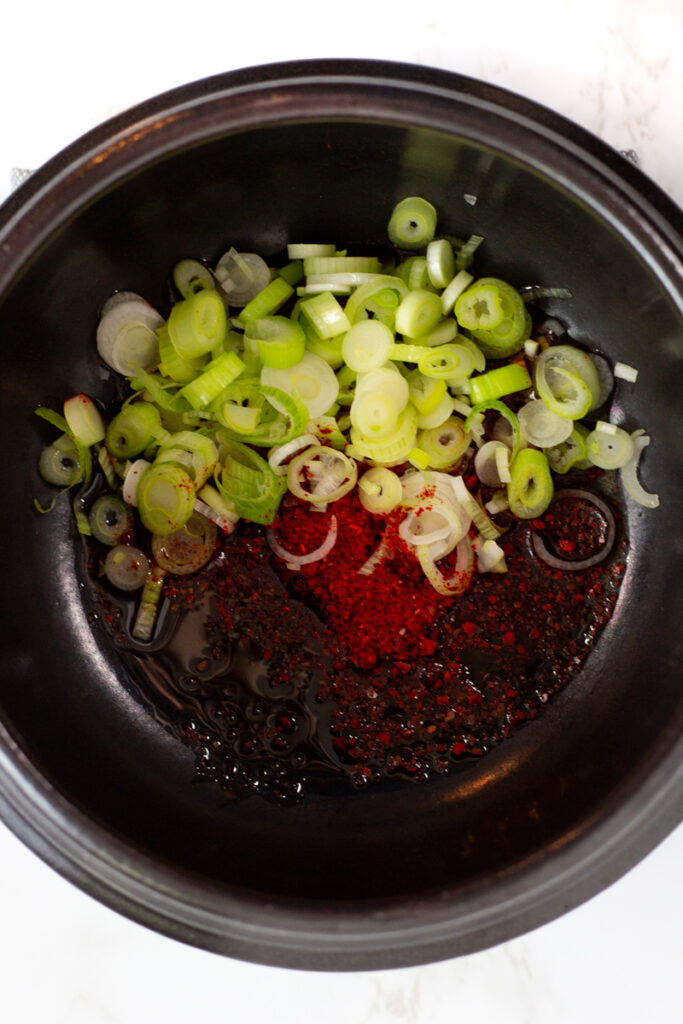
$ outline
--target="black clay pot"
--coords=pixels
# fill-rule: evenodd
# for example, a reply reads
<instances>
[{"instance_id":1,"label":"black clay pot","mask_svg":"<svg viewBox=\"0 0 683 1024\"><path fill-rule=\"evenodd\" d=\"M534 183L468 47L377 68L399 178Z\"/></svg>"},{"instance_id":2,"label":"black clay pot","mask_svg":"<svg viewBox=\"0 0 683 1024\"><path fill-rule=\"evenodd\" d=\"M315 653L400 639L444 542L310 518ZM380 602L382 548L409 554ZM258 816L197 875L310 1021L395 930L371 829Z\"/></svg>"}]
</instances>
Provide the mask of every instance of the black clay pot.
<instances>
[{"instance_id":1,"label":"black clay pot","mask_svg":"<svg viewBox=\"0 0 683 1024\"><path fill-rule=\"evenodd\" d=\"M0 712L0 810L6 823L57 871L119 911L188 943L257 962L318 969L358 969L413 964L479 950L549 921L612 883L657 844L680 820L683 774L681 766L681 566L683 310L683 217L644 175L587 133L533 103L469 79L408 65L333 61L269 66L221 76L171 92L122 115L77 142L36 173L0 210L1 431L6 494L1 506L4 559ZM629 426L646 425L653 438L643 470L647 488L661 492L661 508L651 512L629 505L630 549L627 574L613 619L576 679L533 721L462 772L425 785L355 794L318 794L292 808L255 799L226 804L218 787L195 784L192 755L145 708L118 648L89 623L68 501L47 517L33 514L37 455L46 438L31 410L81 390L106 399L111 389L94 347L94 327L102 300L117 288L133 288L164 308L163 283L174 260L189 254L216 258L229 243L269 255L298 239L382 240L392 203L406 194L424 194L438 207L445 231L488 238L477 267L522 285L539 281L571 287L575 300L560 311L574 336L641 370L636 388L624 389L619 414Z\"/></svg>"}]
</instances>

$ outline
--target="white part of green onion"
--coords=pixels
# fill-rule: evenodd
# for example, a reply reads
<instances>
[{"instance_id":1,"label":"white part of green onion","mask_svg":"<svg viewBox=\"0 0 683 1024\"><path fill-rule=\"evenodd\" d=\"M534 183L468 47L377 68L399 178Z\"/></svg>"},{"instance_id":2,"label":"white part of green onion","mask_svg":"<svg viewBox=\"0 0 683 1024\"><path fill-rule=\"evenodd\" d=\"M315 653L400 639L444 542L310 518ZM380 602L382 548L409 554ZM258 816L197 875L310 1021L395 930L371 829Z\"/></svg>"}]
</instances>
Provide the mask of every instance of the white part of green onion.
<instances>
[{"instance_id":1,"label":"white part of green onion","mask_svg":"<svg viewBox=\"0 0 683 1024\"><path fill-rule=\"evenodd\" d=\"M336 245L332 244L320 244L290 243L287 247L287 252L289 260L325 257L334 257L336 250Z\"/></svg>"},{"instance_id":2,"label":"white part of green onion","mask_svg":"<svg viewBox=\"0 0 683 1024\"><path fill-rule=\"evenodd\" d=\"M137 487L140 479L146 470L150 468L151 463L144 459L138 459L133 462L128 464L123 481L122 494L123 500L129 505L134 507L137 506Z\"/></svg>"},{"instance_id":3,"label":"white part of green onion","mask_svg":"<svg viewBox=\"0 0 683 1024\"><path fill-rule=\"evenodd\" d=\"M455 270L455 259L451 243L446 239L433 239L427 246L426 257L429 280L434 288L443 289L452 281Z\"/></svg>"},{"instance_id":4,"label":"white part of green onion","mask_svg":"<svg viewBox=\"0 0 683 1024\"><path fill-rule=\"evenodd\" d=\"M359 373L364 373L378 368L387 362L394 340L393 332L381 321L374 319L367 319L359 321L348 329L342 341L342 356L347 366L352 370Z\"/></svg>"},{"instance_id":5,"label":"white part of green onion","mask_svg":"<svg viewBox=\"0 0 683 1024\"><path fill-rule=\"evenodd\" d=\"M296 293L298 297L312 296L322 294L326 292L341 296L349 296L352 291L351 285L332 282L327 278L319 283L309 283L296 287Z\"/></svg>"},{"instance_id":6,"label":"white part of green onion","mask_svg":"<svg viewBox=\"0 0 683 1024\"><path fill-rule=\"evenodd\" d=\"M647 492L643 487L638 478L638 471L639 463L643 450L650 444L650 438L641 428L630 434L633 442L633 453L631 458L621 469L621 478L625 489L631 498L641 506L651 509L657 508L660 503L659 494Z\"/></svg>"},{"instance_id":7,"label":"white part of green onion","mask_svg":"<svg viewBox=\"0 0 683 1024\"><path fill-rule=\"evenodd\" d=\"M265 260L256 253L239 253L232 247L218 260L214 271L223 291L227 296L231 305L243 307L264 289L271 282L271 272Z\"/></svg>"},{"instance_id":8,"label":"white part of green onion","mask_svg":"<svg viewBox=\"0 0 683 1024\"><path fill-rule=\"evenodd\" d=\"M573 421L554 412L540 399L534 399L521 408L518 413L518 420L521 428L530 444L540 448L554 447L567 439L573 430Z\"/></svg>"},{"instance_id":9,"label":"white part of green onion","mask_svg":"<svg viewBox=\"0 0 683 1024\"><path fill-rule=\"evenodd\" d=\"M79 394L71 397L64 402L63 413L69 429L78 442L87 447L91 446L104 440L106 431L102 417L94 402L87 395Z\"/></svg>"},{"instance_id":10,"label":"white part of green onion","mask_svg":"<svg viewBox=\"0 0 683 1024\"><path fill-rule=\"evenodd\" d=\"M339 383L333 370L324 359L312 352L306 352L300 363L286 368L263 367L260 378L261 384L279 388L290 394L297 392L309 410L309 419L314 419L326 413L336 401L339 390Z\"/></svg>"},{"instance_id":11,"label":"white part of green onion","mask_svg":"<svg viewBox=\"0 0 683 1024\"><path fill-rule=\"evenodd\" d=\"M287 460L293 455L309 447L317 445L319 442L317 437L310 433L305 433L284 444L271 448L268 454L268 462L271 468L276 475L283 476L287 476Z\"/></svg>"},{"instance_id":12,"label":"white part of green onion","mask_svg":"<svg viewBox=\"0 0 683 1024\"><path fill-rule=\"evenodd\" d=\"M99 320L96 336L97 349L104 362L117 372L125 376L133 376L138 369L148 370L158 362L158 341L155 331L165 323L157 311L143 299L129 299L110 305Z\"/></svg>"},{"instance_id":13,"label":"white part of green onion","mask_svg":"<svg viewBox=\"0 0 683 1024\"><path fill-rule=\"evenodd\" d=\"M614 376L617 378L628 382L635 383L638 376L638 370L634 367L621 362L617 362L614 367Z\"/></svg>"},{"instance_id":14,"label":"white part of green onion","mask_svg":"<svg viewBox=\"0 0 683 1024\"><path fill-rule=\"evenodd\" d=\"M595 429L586 436L586 458L594 465L606 470L623 469L632 458L634 453L634 441L629 433L613 424L605 424L604 421L600 421L603 425L597 424Z\"/></svg>"},{"instance_id":15,"label":"white part of green onion","mask_svg":"<svg viewBox=\"0 0 683 1024\"><path fill-rule=\"evenodd\" d=\"M457 299L473 281L475 277L465 270L460 270L450 282L446 286L441 295L442 314L447 315L452 312Z\"/></svg>"}]
</instances>

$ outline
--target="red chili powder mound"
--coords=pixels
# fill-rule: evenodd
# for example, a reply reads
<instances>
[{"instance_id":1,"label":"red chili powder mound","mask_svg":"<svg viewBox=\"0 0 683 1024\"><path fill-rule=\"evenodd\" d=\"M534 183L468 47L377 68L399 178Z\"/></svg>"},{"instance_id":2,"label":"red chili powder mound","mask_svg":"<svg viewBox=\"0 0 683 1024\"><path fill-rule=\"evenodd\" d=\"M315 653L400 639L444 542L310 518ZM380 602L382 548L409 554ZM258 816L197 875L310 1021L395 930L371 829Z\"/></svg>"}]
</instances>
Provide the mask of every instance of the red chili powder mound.
<instances>
[{"instance_id":1,"label":"red chili powder mound","mask_svg":"<svg viewBox=\"0 0 683 1024\"><path fill-rule=\"evenodd\" d=\"M317 607L330 632L345 648L347 657L358 669L370 669L381 658L389 656L398 661L412 663L416 658L433 653L437 645L435 626L440 597L426 579L417 561L400 541L391 519L373 515L362 508L355 491L335 502L325 513L314 512L307 503L295 500L284 502L274 528L276 539L290 554L299 555L315 550L327 536L333 514L337 522L337 540L331 551L323 560L301 567L297 573L285 568L295 592L302 593ZM375 568L371 575L359 574L359 570L378 547L383 537L389 553Z\"/></svg>"}]
</instances>

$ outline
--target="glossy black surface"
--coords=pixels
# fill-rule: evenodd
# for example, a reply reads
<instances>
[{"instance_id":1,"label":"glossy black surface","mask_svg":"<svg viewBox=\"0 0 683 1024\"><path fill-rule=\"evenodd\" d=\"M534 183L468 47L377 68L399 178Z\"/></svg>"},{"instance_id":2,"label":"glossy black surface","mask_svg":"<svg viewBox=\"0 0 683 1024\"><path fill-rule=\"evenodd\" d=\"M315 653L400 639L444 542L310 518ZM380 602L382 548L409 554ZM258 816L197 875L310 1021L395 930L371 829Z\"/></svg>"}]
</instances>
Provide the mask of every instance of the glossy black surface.
<instances>
[{"instance_id":1,"label":"glossy black surface","mask_svg":"<svg viewBox=\"0 0 683 1024\"><path fill-rule=\"evenodd\" d=\"M1 431L8 486L1 508L5 577L1 598L0 803L7 824L60 871L119 910L189 942L252 960L317 968L362 968L414 963L482 948L555 917L617 878L675 826L681 812L681 568L683 296L681 214L646 178L596 140L541 108L479 83L415 67L324 61L241 72L190 86L128 113L75 144L26 184L0 212ZM382 240L393 202L407 194L424 194L438 207L444 231L487 236L476 266L520 285L539 282L572 288L574 302L546 306L563 317L574 337L640 369L637 387L621 388L617 415L628 426L645 425L653 438L644 466L644 483L663 496L655 513L629 506L630 565L614 617L580 676L533 722L480 761L442 781L384 792L311 798L298 808L280 808L256 799L227 806L218 788L194 783L191 757L141 706L114 646L87 619L67 504L48 518L32 513L38 451L50 434L30 414L37 404L57 405L77 389L105 399L113 392L93 345L98 308L113 289L134 288L167 312L163 283L174 260L186 255L215 258L230 244L271 255L293 239Z\"/></svg>"}]
</instances>

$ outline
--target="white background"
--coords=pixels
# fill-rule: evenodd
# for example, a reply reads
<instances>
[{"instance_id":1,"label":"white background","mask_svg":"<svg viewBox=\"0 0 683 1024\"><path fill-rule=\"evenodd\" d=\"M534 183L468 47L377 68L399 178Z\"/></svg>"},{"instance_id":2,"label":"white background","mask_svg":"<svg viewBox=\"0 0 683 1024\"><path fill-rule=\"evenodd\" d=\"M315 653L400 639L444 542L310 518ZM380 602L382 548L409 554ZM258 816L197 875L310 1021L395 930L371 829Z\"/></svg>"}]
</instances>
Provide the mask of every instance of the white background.
<instances>
[{"instance_id":1,"label":"white background","mask_svg":"<svg viewBox=\"0 0 683 1024\"><path fill-rule=\"evenodd\" d=\"M683 201L683 134L681 127L683 8L679 0L594 0L466 3L438 0L422 3L322 2L275 3L205 0L194 5L171 0L153 7L141 0L102 5L68 0L51 6L20 4L4 15L1 65L0 200L9 193L12 167L35 168L89 128L143 99L196 78L267 61L315 57L359 57L404 60L457 71L512 89L570 117L618 149L636 149L643 169L681 205ZM0 826L0 1020L18 1024L137 1024L221 1020L374 1024L477 1020L478 1024L587 1024L683 1021L682 828L624 878L584 906L527 936L475 955L424 967L366 974L318 975L239 963L181 945L124 920L63 881Z\"/></svg>"}]
</instances>

